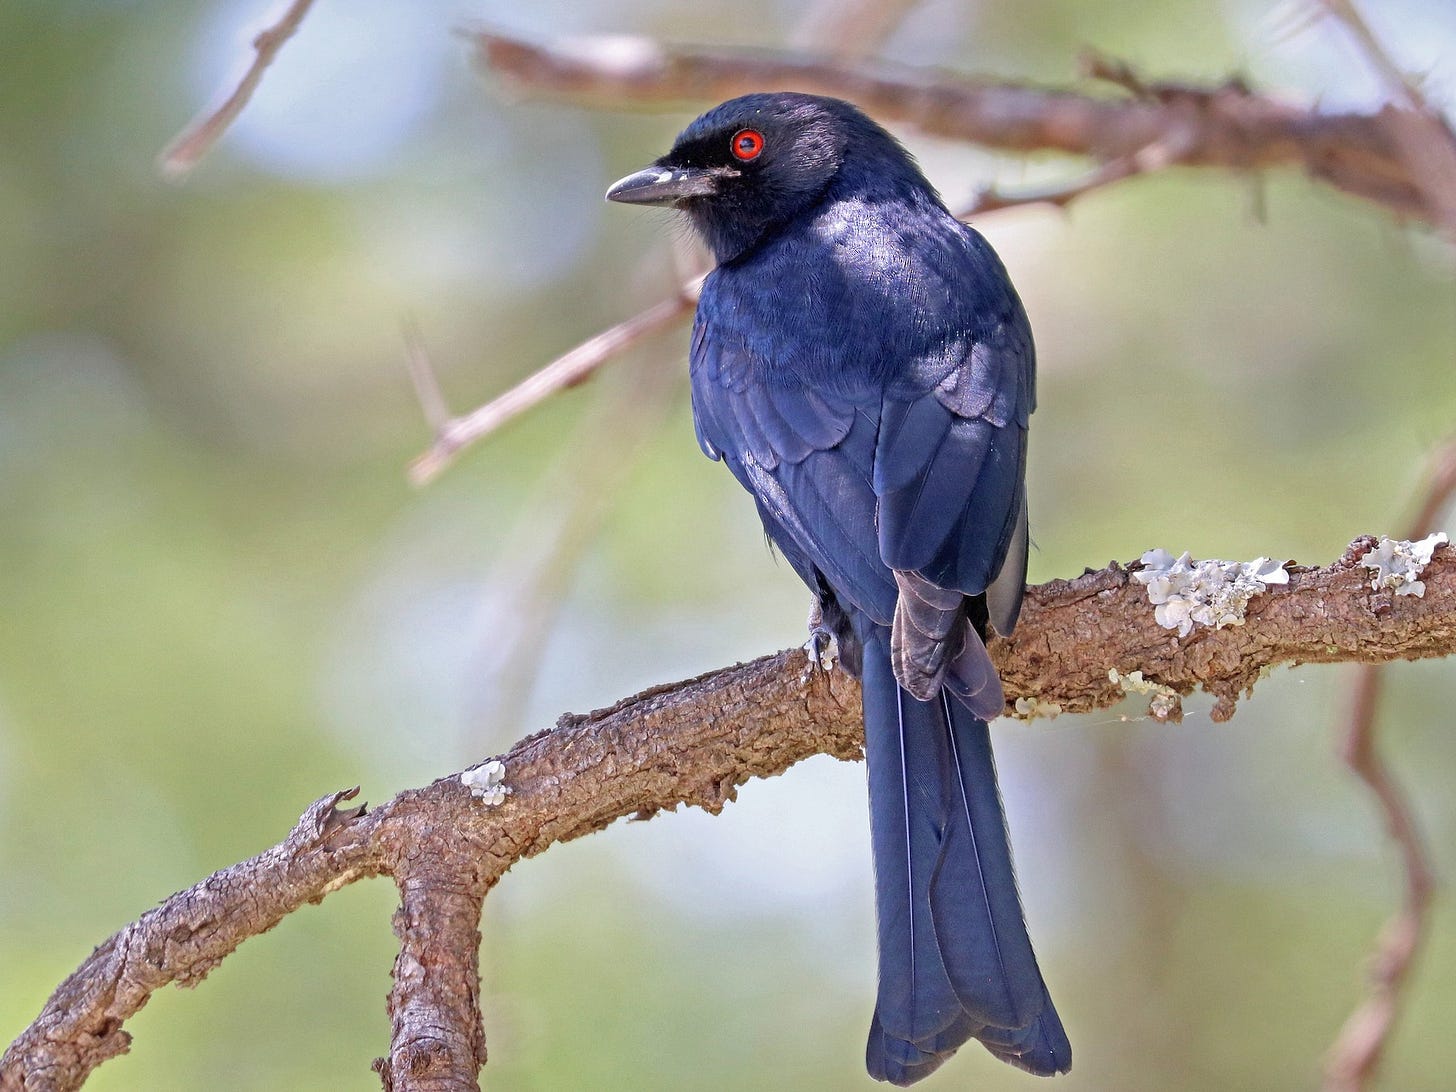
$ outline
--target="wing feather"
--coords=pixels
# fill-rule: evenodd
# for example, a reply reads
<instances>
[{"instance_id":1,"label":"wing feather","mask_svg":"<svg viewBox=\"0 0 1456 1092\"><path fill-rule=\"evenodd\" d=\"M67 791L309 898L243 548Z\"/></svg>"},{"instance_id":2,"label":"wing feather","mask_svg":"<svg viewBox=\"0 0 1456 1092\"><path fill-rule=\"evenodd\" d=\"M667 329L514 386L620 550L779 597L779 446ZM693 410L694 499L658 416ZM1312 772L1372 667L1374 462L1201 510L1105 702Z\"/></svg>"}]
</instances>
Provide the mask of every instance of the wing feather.
<instances>
[{"instance_id":1,"label":"wing feather","mask_svg":"<svg viewBox=\"0 0 1456 1092\"><path fill-rule=\"evenodd\" d=\"M916 367L888 388L882 412L884 423L876 453L875 483L881 499L879 529L881 555L892 568L916 572L933 583L973 596L985 592L1003 566L1021 508L1026 445L1026 422L1032 409L1034 357L1024 318L1016 308L1002 320L988 325L956 367ZM918 389L911 379L920 376Z\"/></svg>"}]
</instances>

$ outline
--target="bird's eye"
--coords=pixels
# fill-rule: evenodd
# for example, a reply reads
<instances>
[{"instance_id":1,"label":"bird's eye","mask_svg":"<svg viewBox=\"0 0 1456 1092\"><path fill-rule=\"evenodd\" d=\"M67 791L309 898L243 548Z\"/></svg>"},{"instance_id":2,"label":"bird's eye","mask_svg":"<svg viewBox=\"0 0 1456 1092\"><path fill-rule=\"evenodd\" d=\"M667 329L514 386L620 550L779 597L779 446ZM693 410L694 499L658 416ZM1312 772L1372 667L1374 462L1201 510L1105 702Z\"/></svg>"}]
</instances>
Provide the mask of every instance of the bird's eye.
<instances>
[{"instance_id":1,"label":"bird's eye","mask_svg":"<svg viewBox=\"0 0 1456 1092\"><path fill-rule=\"evenodd\" d=\"M759 132L752 129L744 129L737 132L732 138L730 145L732 153L738 160L746 162L756 159L761 153L764 147L764 136Z\"/></svg>"}]
</instances>

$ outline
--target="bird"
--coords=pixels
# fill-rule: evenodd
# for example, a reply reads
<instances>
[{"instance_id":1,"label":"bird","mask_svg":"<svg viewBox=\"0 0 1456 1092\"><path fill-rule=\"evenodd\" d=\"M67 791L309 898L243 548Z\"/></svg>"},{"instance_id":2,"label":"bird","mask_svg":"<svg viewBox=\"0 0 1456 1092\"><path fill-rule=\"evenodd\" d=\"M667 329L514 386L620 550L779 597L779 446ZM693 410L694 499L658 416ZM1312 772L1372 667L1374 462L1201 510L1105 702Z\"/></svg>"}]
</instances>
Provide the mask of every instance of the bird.
<instances>
[{"instance_id":1,"label":"bird","mask_svg":"<svg viewBox=\"0 0 1456 1092\"><path fill-rule=\"evenodd\" d=\"M1071 1068L1071 1048L1032 949L1018 892L987 722L1003 712L1004 692L985 643L992 631L1009 636L1021 609L1029 545L1025 482L1028 423L1035 401L1035 349L1026 312L1000 260L981 234L954 217L897 138L849 102L821 96L776 91L735 97L691 121L664 156L609 188L609 201L669 207L683 213L716 259L698 298L688 358L697 443L752 495L767 537L814 594L809 652L861 678L878 942L878 988L864 1059L870 1076L904 1087L928 1075L972 1038L996 1057L1036 1075L1055 1075Z\"/></svg>"}]
</instances>

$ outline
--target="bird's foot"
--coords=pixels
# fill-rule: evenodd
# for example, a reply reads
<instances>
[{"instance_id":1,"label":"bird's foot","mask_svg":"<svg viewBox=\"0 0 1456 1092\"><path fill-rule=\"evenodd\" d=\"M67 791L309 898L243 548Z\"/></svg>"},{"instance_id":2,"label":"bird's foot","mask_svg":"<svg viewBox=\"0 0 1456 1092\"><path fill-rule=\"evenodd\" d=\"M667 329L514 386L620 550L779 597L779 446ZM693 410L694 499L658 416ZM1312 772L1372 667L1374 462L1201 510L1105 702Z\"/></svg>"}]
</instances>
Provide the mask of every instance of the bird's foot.
<instances>
[{"instance_id":1,"label":"bird's foot","mask_svg":"<svg viewBox=\"0 0 1456 1092\"><path fill-rule=\"evenodd\" d=\"M837 639L831 631L817 624L811 628L809 640L803 646L808 658L809 664L804 676L806 680L815 673L832 671L838 662L839 652Z\"/></svg>"},{"instance_id":2,"label":"bird's foot","mask_svg":"<svg viewBox=\"0 0 1456 1092\"><path fill-rule=\"evenodd\" d=\"M821 601L816 597L812 602L807 621L809 632L809 639L803 647L808 659L808 666L803 676L803 681L807 682L815 673L832 671L839 659L839 650L837 638L834 633L825 626L823 620L823 610Z\"/></svg>"}]
</instances>

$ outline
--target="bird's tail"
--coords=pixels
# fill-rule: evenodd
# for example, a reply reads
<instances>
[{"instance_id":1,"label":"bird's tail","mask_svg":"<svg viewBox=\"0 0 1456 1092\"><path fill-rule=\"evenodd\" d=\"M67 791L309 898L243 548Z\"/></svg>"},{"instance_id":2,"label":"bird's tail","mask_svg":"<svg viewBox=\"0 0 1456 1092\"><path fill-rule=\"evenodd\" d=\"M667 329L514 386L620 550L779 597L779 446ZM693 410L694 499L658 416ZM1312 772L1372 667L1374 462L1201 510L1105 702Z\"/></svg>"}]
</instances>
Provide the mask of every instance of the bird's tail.
<instances>
[{"instance_id":1,"label":"bird's tail","mask_svg":"<svg viewBox=\"0 0 1456 1092\"><path fill-rule=\"evenodd\" d=\"M1071 1047L1045 987L1028 937L1016 885L987 726L944 692L929 703L918 701L895 683L888 643L877 635L864 647L863 690L879 941L879 989L865 1057L870 1076L905 1086L929 1074L971 1037L979 1040L997 1057L1039 1076L1065 1072L1071 1065Z\"/></svg>"}]
</instances>

